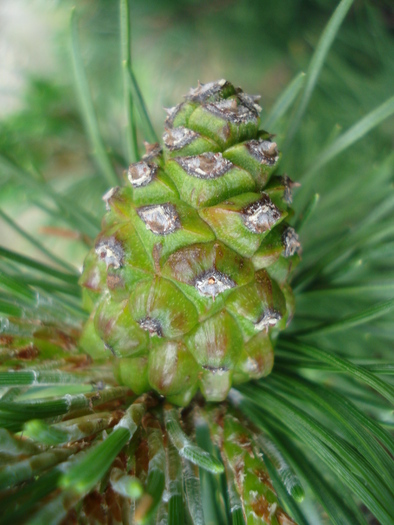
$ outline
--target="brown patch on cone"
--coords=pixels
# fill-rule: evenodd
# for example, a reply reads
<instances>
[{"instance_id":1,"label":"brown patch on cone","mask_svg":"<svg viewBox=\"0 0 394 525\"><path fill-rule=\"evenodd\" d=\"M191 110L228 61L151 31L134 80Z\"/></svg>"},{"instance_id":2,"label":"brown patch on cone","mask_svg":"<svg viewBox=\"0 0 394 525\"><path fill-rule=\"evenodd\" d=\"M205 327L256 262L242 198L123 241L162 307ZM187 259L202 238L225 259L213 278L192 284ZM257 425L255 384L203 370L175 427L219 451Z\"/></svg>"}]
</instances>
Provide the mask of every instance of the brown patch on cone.
<instances>
[{"instance_id":1,"label":"brown patch on cone","mask_svg":"<svg viewBox=\"0 0 394 525\"><path fill-rule=\"evenodd\" d=\"M197 245L191 246L180 250L170 255L170 256L166 263L171 269L174 273L174 278L182 282L186 282L187 284L194 285L193 279L183 281L183 276L188 272L190 265L190 260L199 260L201 256L202 248Z\"/></svg>"}]
</instances>

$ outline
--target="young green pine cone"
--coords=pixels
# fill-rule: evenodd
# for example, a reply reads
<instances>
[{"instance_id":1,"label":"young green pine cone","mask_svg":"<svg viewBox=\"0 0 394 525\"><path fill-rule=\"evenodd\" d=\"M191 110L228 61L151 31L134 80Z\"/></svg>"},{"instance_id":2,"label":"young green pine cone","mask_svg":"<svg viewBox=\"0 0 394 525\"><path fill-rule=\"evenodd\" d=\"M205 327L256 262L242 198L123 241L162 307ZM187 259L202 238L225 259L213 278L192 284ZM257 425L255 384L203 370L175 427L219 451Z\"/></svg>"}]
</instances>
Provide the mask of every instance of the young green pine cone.
<instances>
[{"instance_id":1,"label":"young green pine cone","mask_svg":"<svg viewBox=\"0 0 394 525\"><path fill-rule=\"evenodd\" d=\"M300 246L296 232L289 225L292 181L286 176L273 176L279 157L277 146L268 133L259 129L258 97L248 95L224 79L191 89L184 102L168 110L162 148L157 144L149 145L143 158L129 167L125 186L111 189L103 198L108 210L103 220L102 230L86 260L80 281L92 313L83 333L82 346L96 358L111 350L116 357L116 376L120 383L128 385L137 395L153 389L174 404L187 405L199 388L207 401L220 401L226 398L231 385L262 377L270 373L273 365L272 341L292 318L293 300L288 282L290 273L299 260Z\"/></svg>"}]
</instances>

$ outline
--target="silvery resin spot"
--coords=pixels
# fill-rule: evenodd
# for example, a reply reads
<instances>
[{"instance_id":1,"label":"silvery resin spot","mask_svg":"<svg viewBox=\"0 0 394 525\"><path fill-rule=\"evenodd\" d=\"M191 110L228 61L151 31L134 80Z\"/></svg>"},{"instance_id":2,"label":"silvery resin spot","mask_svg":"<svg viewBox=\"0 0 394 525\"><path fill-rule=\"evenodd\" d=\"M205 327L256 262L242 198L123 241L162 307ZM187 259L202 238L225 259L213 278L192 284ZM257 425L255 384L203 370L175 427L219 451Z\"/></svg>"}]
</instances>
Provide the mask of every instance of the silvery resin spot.
<instances>
[{"instance_id":1,"label":"silvery resin spot","mask_svg":"<svg viewBox=\"0 0 394 525\"><path fill-rule=\"evenodd\" d=\"M141 161L134 163L129 166L128 173L128 179L133 187L142 187L148 185L152 180L157 171L158 167L157 165L141 160Z\"/></svg>"},{"instance_id":2,"label":"silvery resin spot","mask_svg":"<svg viewBox=\"0 0 394 525\"><path fill-rule=\"evenodd\" d=\"M190 175L202 179L217 179L235 166L228 160L222 157L222 153L216 153L208 152L199 155L193 156L180 157L175 159L178 164Z\"/></svg>"},{"instance_id":3,"label":"silvery resin spot","mask_svg":"<svg viewBox=\"0 0 394 525\"><path fill-rule=\"evenodd\" d=\"M263 197L257 201L252 203L245 208L242 213L242 218L247 229L254 233L262 233L268 230L280 219L281 215L279 210L267 195L263 193Z\"/></svg>"},{"instance_id":4,"label":"silvery resin spot","mask_svg":"<svg viewBox=\"0 0 394 525\"><path fill-rule=\"evenodd\" d=\"M205 271L205 272L196 278L194 285L195 287L201 295L215 299L216 296L221 293L236 286L236 284L230 277L225 274L214 269Z\"/></svg>"},{"instance_id":5,"label":"silvery resin spot","mask_svg":"<svg viewBox=\"0 0 394 525\"><path fill-rule=\"evenodd\" d=\"M263 314L259 320L255 324L255 329L261 331L262 331L264 328L267 332L269 328L276 326L276 324L280 321L282 317L280 313L274 310L268 309Z\"/></svg>"},{"instance_id":6,"label":"silvery resin spot","mask_svg":"<svg viewBox=\"0 0 394 525\"><path fill-rule=\"evenodd\" d=\"M260 163L271 166L275 164L278 160L279 156L276 143L266 140L259 139L261 140L251 140L245 144L252 156L256 158Z\"/></svg>"},{"instance_id":7,"label":"silvery resin spot","mask_svg":"<svg viewBox=\"0 0 394 525\"><path fill-rule=\"evenodd\" d=\"M170 203L167 203L159 205L151 205L142 207L137 210L138 215L145 224L147 229L148 229L157 235L166 235L172 233L181 228L181 225L179 217L175 207Z\"/></svg>"},{"instance_id":8,"label":"silvery resin spot","mask_svg":"<svg viewBox=\"0 0 394 525\"><path fill-rule=\"evenodd\" d=\"M283 253L284 257L288 257L292 256L296 253L300 252L301 248L301 245L299 241L299 237L295 231L293 227L289 227L282 233L282 243L284 247L284 251Z\"/></svg>"},{"instance_id":9,"label":"silvery resin spot","mask_svg":"<svg viewBox=\"0 0 394 525\"><path fill-rule=\"evenodd\" d=\"M238 124L243 123L253 122L257 123L257 117L255 111L252 111L247 107L241 104L237 104L237 99L226 99L218 102L210 103L206 104L205 108L210 112L215 115L227 121Z\"/></svg>"},{"instance_id":10,"label":"silvery resin spot","mask_svg":"<svg viewBox=\"0 0 394 525\"><path fill-rule=\"evenodd\" d=\"M191 101L202 102L211 97L215 95L220 95L220 93L224 87L230 84L224 79L219 80L211 82L201 85L199 81L197 88L191 88L186 96L186 99Z\"/></svg>"},{"instance_id":11,"label":"silvery resin spot","mask_svg":"<svg viewBox=\"0 0 394 525\"><path fill-rule=\"evenodd\" d=\"M154 336L155 335L162 338L163 334L161 324L159 320L153 318L147 317L137 322L138 323L142 329L149 332L150 336Z\"/></svg>"},{"instance_id":12,"label":"silvery resin spot","mask_svg":"<svg viewBox=\"0 0 394 525\"><path fill-rule=\"evenodd\" d=\"M179 126L179 127L171 129L167 129L163 135L163 140L166 147L171 151L178 150L184 147L192 142L200 136L199 134L183 126Z\"/></svg>"},{"instance_id":13,"label":"silvery resin spot","mask_svg":"<svg viewBox=\"0 0 394 525\"><path fill-rule=\"evenodd\" d=\"M250 111L254 112L256 116L258 116L262 110L262 108L258 103L261 97L258 95L251 95L241 92L243 93L238 93L238 99L241 101L242 105L247 107Z\"/></svg>"},{"instance_id":14,"label":"silvery resin spot","mask_svg":"<svg viewBox=\"0 0 394 525\"><path fill-rule=\"evenodd\" d=\"M95 251L100 259L105 261L107 268L111 266L116 269L120 268L123 264L124 260L124 251L121 243L112 236L107 239L103 239L98 242L95 247Z\"/></svg>"},{"instance_id":15,"label":"silvery resin spot","mask_svg":"<svg viewBox=\"0 0 394 525\"><path fill-rule=\"evenodd\" d=\"M119 187L114 187L109 190L103 195L102 199L105 203L106 209L108 211L110 211L110 204L109 202L112 197L116 194L119 189Z\"/></svg>"}]
</instances>

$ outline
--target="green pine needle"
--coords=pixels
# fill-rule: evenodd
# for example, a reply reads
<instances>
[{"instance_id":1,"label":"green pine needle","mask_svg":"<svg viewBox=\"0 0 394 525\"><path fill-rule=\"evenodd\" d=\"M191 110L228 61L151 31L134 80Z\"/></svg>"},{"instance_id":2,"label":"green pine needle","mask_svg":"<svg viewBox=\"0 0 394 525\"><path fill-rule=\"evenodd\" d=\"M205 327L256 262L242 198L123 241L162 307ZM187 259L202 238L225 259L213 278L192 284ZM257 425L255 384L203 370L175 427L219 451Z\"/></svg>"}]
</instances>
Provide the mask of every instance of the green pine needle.
<instances>
[{"instance_id":1,"label":"green pine needle","mask_svg":"<svg viewBox=\"0 0 394 525\"><path fill-rule=\"evenodd\" d=\"M283 148L285 149L289 147L299 127L315 87L322 68L326 60L327 55L339 29L346 15L353 4L353 0L341 0L333 14L323 33L312 58L306 74L306 80L305 87L295 114L290 123L285 142Z\"/></svg>"},{"instance_id":2,"label":"green pine needle","mask_svg":"<svg viewBox=\"0 0 394 525\"><path fill-rule=\"evenodd\" d=\"M112 166L102 141L96 116L92 101L85 71L80 52L77 30L76 10L73 8L71 18L71 32L72 54L77 92L88 135L90 139L95 156L102 175L105 179L109 186L111 186L117 183L117 177Z\"/></svg>"}]
</instances>

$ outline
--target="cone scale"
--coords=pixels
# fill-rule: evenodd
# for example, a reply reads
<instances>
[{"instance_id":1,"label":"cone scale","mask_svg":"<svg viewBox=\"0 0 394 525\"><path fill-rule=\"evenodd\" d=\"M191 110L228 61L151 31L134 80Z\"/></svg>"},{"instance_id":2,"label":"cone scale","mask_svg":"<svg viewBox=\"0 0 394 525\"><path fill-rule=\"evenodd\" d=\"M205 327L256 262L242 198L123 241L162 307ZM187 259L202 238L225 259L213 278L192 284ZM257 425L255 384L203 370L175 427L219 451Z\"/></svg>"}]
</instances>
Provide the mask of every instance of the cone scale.
<instances>
[{"instance_id":1,"label":"cone scale","mask_svg":"<svg viewBox=\"0 0 394 525\"><path fill-rule=\"evenodd\" d=\"M288 277L299 260L300 244L296 232L289 226L292 182L288 177L274 175L280 157L277 146L268 133L259 129L258 97L248 95L223 79L191 89L184 102L168 110L162 144L149 145L143 158L129 167L124 187L113 188L103 196L107 211L102 223L102 230L86 259L80 282L84 288L85 305L92 311L80 344L95 358L105 357L111 351L115 356L115 372L119 383L129 386L137 395L153 390L175 404L185 407L199 390L208 401L223 401L232 385L269 375L273 365L273 342L292 317L293 301Z\"/></svg>"}]
</instances>

